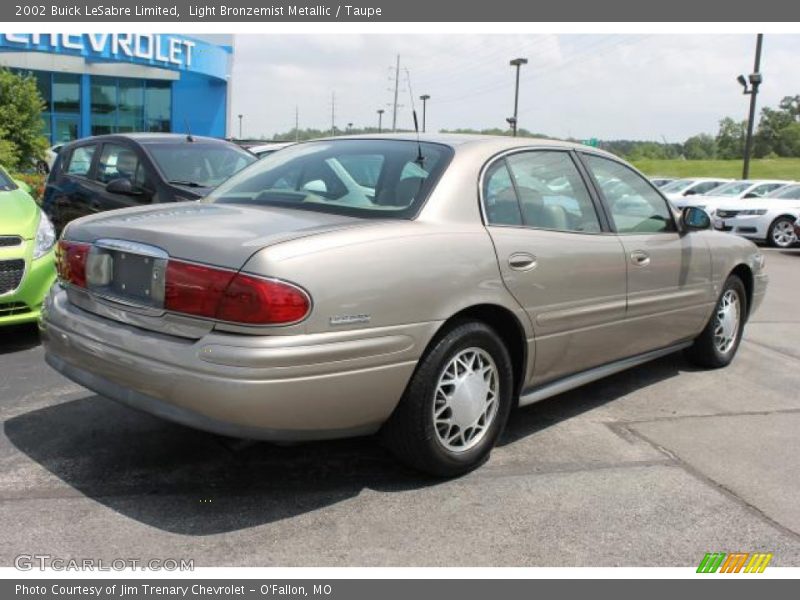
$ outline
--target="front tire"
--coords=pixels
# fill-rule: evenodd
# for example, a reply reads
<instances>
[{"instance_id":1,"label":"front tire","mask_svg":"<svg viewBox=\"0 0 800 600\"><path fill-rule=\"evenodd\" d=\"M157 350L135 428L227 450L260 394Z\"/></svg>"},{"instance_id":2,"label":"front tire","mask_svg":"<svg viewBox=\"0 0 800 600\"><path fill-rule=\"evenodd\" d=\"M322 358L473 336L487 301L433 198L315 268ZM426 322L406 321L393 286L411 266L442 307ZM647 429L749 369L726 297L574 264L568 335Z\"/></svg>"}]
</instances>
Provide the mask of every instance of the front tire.
<instances>
[{"instance_id":1,"label":"front tire","mask_svg":"<svg viewBox=\"0 0 800 600\"><path fill-rule=\"evenodd\" d=\"M513 373L509 352L502 340L492 328L481 322L469 321L457 324L437 340L422 358L400 402L382 431L383 438L390 451L402 462L416 469L440 477L454 477L467 473L485 462L503 430L510 411L514 394Z\"/></svg>"},{"instance_id":2,"label":"front tire","mask_svg":"<svg viewBox=\"0 0 800 600\"><path fill-rule=\"evenodd\" d=\"M792 246L797 242L797 238L794 232L794 222L790 217L782 216L773 221L769 228L767 236L767 241L770 246L781 248L788 248Z\"/></svg>"},{"instance_id":3,"label":"front tire","mask_svg":"<svg viewBox=\"0 0 800 600\"><path fill-rule=\"evenodd\" d=\"M718 368L726 366L731 362L737 351L741 340L747 313L747 299L745 287L740 278L735 275L730 275L726 281L712 315L704 330L686 351L687 358L696 365L707 368Z\"/></svg>"}]
</instances>

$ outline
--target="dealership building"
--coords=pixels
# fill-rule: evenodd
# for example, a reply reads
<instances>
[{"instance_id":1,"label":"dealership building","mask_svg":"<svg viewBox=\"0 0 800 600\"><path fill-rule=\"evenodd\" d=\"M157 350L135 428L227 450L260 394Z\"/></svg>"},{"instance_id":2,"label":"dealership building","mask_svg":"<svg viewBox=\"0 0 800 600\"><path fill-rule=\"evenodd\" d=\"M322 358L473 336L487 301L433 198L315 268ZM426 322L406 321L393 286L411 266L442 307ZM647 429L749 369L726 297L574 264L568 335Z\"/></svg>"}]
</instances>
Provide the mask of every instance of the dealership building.
<instances>
[{"instance_id":1,"label":"dealership building","mask_svg":"<svg viewBox=\"0 0 800 600\"><path fill-rule=\"evenodd\" d=\"M45 104L43 116L45 132L53 144L93 135L139 131L191 133L197 135L227 137L230 123L230 80L233 58L233 35L186 36L170 34L88 33L84 34L0 34L0 66L35 77Z\"/></svg>"}]
</instances>

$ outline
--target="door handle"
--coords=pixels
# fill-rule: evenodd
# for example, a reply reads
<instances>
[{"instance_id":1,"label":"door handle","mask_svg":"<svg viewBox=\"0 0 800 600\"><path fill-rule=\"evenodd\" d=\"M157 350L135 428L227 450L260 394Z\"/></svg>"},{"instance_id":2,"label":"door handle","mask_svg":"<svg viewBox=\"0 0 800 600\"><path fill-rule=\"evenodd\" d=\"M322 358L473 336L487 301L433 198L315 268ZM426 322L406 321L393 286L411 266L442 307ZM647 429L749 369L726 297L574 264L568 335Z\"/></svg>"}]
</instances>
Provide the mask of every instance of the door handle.
<instances>
[{"instance_id":1,"label":"door handle","mask_svg":"<svg viewBox=\"0 0 800 600\"><path fill-rule=\"evenodd\" d=\"M520 271L527 271L537 267L537 260L535 256L531 254L523 252L518 252L510 255L508 259L509 268Z\"/></svg>"},{"instance_id":2,"label":"door handle","mask_svg":"<svg viewBox=\"0 0 800 600\"><path fill-rule=\"evenodd\" d=\"M630 256L632 263L638 266L647 266L650 262L650 257L648 253L644 251L640 250L635 250L630 253Z\"/></svg>"}]
</instances>

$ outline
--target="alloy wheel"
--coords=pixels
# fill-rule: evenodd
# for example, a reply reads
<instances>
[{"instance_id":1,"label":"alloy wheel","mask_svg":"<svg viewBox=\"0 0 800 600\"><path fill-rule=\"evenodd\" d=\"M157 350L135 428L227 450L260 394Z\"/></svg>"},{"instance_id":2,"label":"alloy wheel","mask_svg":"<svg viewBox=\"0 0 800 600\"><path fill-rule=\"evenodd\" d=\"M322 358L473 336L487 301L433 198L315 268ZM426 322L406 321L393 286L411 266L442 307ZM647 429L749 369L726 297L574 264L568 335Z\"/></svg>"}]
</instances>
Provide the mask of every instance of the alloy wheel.
<instances>
[{"instance_id":1,"label":"alloy wheel","mask_svg":"<svg viewBox=\"0 0 800 600\"><path fill-rule=\"evenodd\" d=\"M716 310L714 332L714 345L721 354L727 354L733 347L736 341L739 329L740 315L741 314L738 294L733 289L728 289L721 298Z\"/></svg>"},{"instance_id":2,"label":"alloy wheel","mask_svg":"<svg viewBox=\"0 0 800 600\"><path fill-rule=\"evenodd\" d=\"M466 451L474 447L483 439L497 415L499 398L499 378L497 366L490 354L481 348L473 347L461 351L448 361L441 373L434 393L433 414L434 428L439 442L449 451L457 453Z\"/></svg>"},{"instance_id":3,"label":"alloy wheel","mask_svg":"<svg viewBox=\"0 0 800 600\"><path fill-rule=\"evenodd\" d=\"M793 245L797 240L794 230L793 224L787 220L783 220L776 222L772 229L772 239L776 246L784 248Z\"/></svg>"}]
</instances>

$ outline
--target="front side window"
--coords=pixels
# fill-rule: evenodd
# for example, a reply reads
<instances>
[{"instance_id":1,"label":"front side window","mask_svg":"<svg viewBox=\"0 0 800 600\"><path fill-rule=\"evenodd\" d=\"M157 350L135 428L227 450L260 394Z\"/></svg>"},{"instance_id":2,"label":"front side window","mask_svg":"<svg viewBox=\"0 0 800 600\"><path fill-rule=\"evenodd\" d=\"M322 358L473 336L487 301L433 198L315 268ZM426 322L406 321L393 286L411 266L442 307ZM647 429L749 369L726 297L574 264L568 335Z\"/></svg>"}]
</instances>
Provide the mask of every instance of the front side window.
<instances>
[{"instance_id":1,"label":"front side window","mask_svg":"<svg viewBox=\"0 0 800 600\"><path fill-rule=\"evenodd\" d=\"M711 191L710 195L716 196L733 197L737 196L745 192L753 183L749 181L738 181L725 184Z\"/></svg>"},{"instance_id":2,"label":"front side window","mask_svg":"<svg viewBox=\"0 0 800 600\"><path fill-rule=\"evenodd\" d=\"M236 173L257 160L255 156L233 145L217 143L196 142L168 143L148 142L143 145L169 183L197 187L215 187Z\"/></svg>"},{"instance_id":3,"label":"front side window","mask_svg":"<svg viewBox=\"0 0 800 600\"><path fill-rule=\"evenodd\" d=\"M676 231L673 217L664 198L642 177L628 167L616 161L598 156L584 154L584 160L602 192L605 199L615 228L618 233L652 233Z\"/></svg>"},{"instance_id":4,"label":"front side window","mask_svg":"<svg viewBox=\"0 0 800 600\"><path fill-rule=\"evenodd\" d=\"M91 168L92 160L94 153L96 149L96 145L76 147L72 152L66 170L66 174L73 175L86 176L89 172Z\"/></svg>"},{"instance_id":5,"label":"front side window","mask_svg":"<svg viewBox=\"0 0 800 600\"><path fill-rule=\"evenodd\" d=\"M720 186L721 182L713 181L707 181L698 184L691 189L692 193L700 195L705 194L710 191Z\"/></svg>"},{"instance_id":6,"label":"front side window","mask_svg":"<svg viewBox=\"0 0 800 600\"><path fill-rule=\"evenodd\" d=\"M752 189L748 194L752 194L756 196L761 197L766 195L770 193L783 186L785 184L777 183L771 183L767 184L762 184Z\"/></svg>"},{"instance_id":7,"label":"front side window","mask_svg":"<svg viewBox=\"0 0 800 600\"><path fill-rule=\"evenodd\" d=\"M257 164L227 181L202 201L218 203L240 203L287 207L371 218L413 218L449 162L452 150L444 145L396 140L338 140L297 144L263 158Z\"/></svg>"},{"instance_id":8,"label":"front side window","mask_svg":"<svg viewBox=\"0 0 800 600\"><path fill-rule=\"evenodd\" d=\"M129 179L135 188L142 188L145 182L143 166L134 150L126 146L118 144L105 144L101 153L97 169L97 179L104 184L116 179Z\"/></svg>"}]
</instances>

